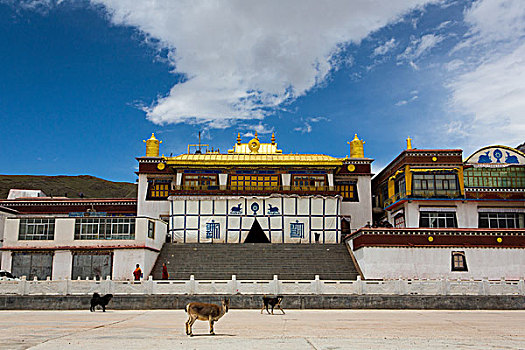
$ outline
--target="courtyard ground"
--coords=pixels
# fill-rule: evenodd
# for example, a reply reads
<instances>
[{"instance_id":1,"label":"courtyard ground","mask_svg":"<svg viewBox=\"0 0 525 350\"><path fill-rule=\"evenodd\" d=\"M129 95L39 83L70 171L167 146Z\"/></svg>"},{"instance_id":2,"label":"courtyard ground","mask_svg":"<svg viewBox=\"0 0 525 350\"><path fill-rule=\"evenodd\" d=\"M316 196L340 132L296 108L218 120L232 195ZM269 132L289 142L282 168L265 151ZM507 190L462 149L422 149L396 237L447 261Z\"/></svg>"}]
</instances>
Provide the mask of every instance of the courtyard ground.
<instances>
[{"instance_id":1,"label":"courtyard ground","mask_svg":"<svg viewBox=\"0 0 525 350\"><path fill-rule=\"evenodd\" d=\"M466 311L396 310L286 310L286 316L277 311L275 315L261 315L258 310L237 310L233 309L215 324L216 337L208 335L208 324L198 320L194 326L194 337L185 336L184 329L186 315L183 310L125 311L91 312L87 311L0 311L0 349L154 349L273 349L413 349L417 348L480 349L525 348L525 311Z\"/></svg>"}]
</instances>

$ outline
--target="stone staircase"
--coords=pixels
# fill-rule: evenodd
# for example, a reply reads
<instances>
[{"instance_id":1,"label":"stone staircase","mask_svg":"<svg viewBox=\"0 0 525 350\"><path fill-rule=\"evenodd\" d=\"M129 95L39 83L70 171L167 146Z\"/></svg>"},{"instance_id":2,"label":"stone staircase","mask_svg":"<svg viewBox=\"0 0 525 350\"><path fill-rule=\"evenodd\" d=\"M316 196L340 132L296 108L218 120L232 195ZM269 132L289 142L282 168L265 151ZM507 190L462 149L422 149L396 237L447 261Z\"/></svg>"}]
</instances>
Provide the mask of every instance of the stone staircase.
<instances>
[{"instance_id":1,"label":"stone staircase","mask_svg":"<svg viewBox=\"0 0 525 350\"><path fill-rule=\"evenodd\" d=\"M265 280L272 279L275 274L282 280L313 280L317 274L323 280L356 280L358 273L350 255L344 244L270 244L254 243L232 244L193 244L165 243L151 273L154 279L161 279L162 262L167 262L168 271L171 279L189 279L190 275L194 275L196 280L230 280L232 275L236 275L238 280L246 279L251 280Z\"/></svg>"}]
</instances>

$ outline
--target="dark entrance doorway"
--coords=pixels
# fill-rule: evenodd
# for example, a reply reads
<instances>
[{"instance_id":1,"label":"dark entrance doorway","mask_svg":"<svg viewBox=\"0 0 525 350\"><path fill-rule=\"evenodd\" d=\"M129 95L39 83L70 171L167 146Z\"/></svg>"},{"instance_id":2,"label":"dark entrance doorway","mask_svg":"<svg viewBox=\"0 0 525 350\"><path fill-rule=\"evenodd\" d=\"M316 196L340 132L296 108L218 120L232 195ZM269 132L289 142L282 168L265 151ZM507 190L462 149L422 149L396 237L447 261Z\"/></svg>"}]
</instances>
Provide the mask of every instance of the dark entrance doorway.
<instances>
[{"instance_id":1,"label":"dark entrance doorway","mask_svg":"<svg viewBox=\"0 0 525 350\"><path fill-rule=\"evenodd\" d=\"M255 218L251 228L244 242L245 243L270 243L269 239L267 237L261 227L257 219Z\"/></svg>"}]
</instances>

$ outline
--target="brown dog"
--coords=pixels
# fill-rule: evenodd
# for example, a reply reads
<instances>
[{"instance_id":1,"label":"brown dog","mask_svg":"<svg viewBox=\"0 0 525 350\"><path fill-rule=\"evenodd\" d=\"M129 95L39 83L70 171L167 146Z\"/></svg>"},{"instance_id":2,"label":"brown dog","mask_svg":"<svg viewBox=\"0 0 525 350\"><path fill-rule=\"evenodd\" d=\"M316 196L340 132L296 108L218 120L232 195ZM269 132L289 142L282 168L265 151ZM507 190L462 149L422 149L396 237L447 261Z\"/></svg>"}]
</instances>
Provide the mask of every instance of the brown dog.
<instances>
[{"instance_id":1,"label":"brown dog","mask_svg":"<svg viewBox=\"0 0 525 350\"><path fill-rule=\"evenodd\" d=\"M222 305L220 306L213 304L194 302L187 304L186 311L189 317L186 323L186 334L192 336L192 326L196 320L208 321L210 328L210 334L214 335L214 322L218 321L224 314L228 312L229 306L229 299L222 299Z\"/></svg>"},{"instance_id":2,"label":"brown dog","mask_svg":"<svg viewBox=\"0 0 525 350\"><path fill-rule=\"evenodd\" d=\"M280 304L283 298L283 296L282 295L278 295L275 297L269 297L265 295L263 295L263 305L261 310L261 314L262 314L264 309L266 308L267 313L270 314L268 307L271 306L271 313L273 316L273 312L275 307L279 308L282 312L284 315L285 313Z\"/></svg>"}]
</instances>

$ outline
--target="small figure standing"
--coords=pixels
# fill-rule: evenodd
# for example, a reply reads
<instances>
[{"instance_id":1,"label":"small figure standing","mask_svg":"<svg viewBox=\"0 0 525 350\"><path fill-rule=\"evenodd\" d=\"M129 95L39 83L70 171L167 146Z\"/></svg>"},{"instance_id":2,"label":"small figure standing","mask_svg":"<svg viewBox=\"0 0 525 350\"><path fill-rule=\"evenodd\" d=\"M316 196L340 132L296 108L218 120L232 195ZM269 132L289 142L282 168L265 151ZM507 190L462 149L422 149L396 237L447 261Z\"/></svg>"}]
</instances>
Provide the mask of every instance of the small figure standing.
<instances>
[{"instance_id":1,"label":"small figure standing","mask_svg":"<svg viewBox=\"0 0 525 350\"><path fill-rule=\"evenodd\" d=\"M168 280L169 278L169 274L167 268L166 263L163 263L162 270L162 279L164 280Z\"/></svg>"},{"instance_id":2,"label":"small figure standing","mask_svg":"<svg viewBox=\"0 0 525 350\"><path fill-rule=\"evenodd\" d=\"M136 281L140 281L141 275L142 277L142 272L139 265L140 264L136 264L136 268L133 273L134 277L135 282Z\"/></svg>"}]
</instances>

